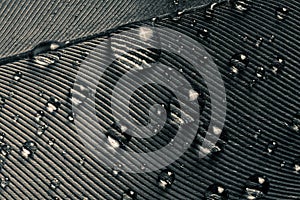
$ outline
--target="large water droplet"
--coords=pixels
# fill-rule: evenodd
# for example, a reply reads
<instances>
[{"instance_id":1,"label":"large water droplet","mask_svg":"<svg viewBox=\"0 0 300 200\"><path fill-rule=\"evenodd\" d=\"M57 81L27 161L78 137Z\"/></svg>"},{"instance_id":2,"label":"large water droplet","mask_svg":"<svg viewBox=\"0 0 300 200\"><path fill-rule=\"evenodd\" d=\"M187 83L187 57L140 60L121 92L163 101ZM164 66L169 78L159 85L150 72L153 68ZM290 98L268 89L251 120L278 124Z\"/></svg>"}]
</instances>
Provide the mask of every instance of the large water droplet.
<instances>
[{"instance_id":1,"label":"large water droplet","mask_svg":"<svg viewBox=\"0 0 300 200\"><path fill-rule=\"evenodd\" d=\"M157 181L158 185L161 189L165 190L169 189L175 180L175 173L172 171L168 169L166 169L162 171L159 175Z\"/></svg>"},{"instance_id":2,"label":"large water droplet","mask_svg":"<svg viewBox=\"0 0 300 200\"><path fill-rule=\"evenodd\" d=\"M123 192L122 199L123 200L133 200L137 199L137 193L134 191L130 189L128 190L124 193Z\"/></svg>"},{"instance_id":3,"label":"large water droplet","mask_svg":"<svg viewBox=\"0 0 300 200\"><path fill-rule=\"evenodd\" d=\"M229 64L231 68L231 72L235 74L239 73L241 71L245 70L247 67L249 63L249 58L247 54L243 53L239 53L234 55L233 55L231 59L230 60L230 64Z\"/></svg>"},{"instance_id":4,"label":"large water droplet","mask_svg":"<svg viewBox=\"0 0 300 200\"><path fill-rule=\"evenodd\" d=\"M52 54L40 54L42 55L38 55L34 57L34 61L38 64L45 66L48 66L55 63L56 62L60 59L60 57L56 55Z\"/></svg>"},{"instance_id":5,"label":"large water droplet","mask_svg":"<svg viewBox=\"0 0 300 200\"><path fill-rule=\"evenodd\" d=\"M204 199L207 200L228 200L229 198L229 193L227 189L219 184L213 184L209 186L206 191L204 195Z\"/></svg>"},{"instance_id":6,"label":"large water droplet","mask_svg":"<svg viewBox=\"0 0 300 200\"><path fill-rule=\"evenodd\" d=\"M286 7L278 7L275 12L276 18L279 20L285 20L283 19L287 18L289 11Z\"/></svg>"},{"instance_id":7,"label":"large water droplet","mask_svg":"<svg viewBox=\"0 0 300 200\"><path fill-rule=\"evenodd\" d=\"M52 51L56 50L62 46L63 44L59 42L53 41L44 41L46 42L42 42L35 47L32 51L32 55L35 56L39 54L49 52L47 51Z\"/></svg>"},{"instance_id":8,"label":"large water droplet","mask_svg":"<svg viewBox=\"0 0 300 200\"><path fill-rule=\"evenodd\" d=\"M245 187L245 192L244 196L245 198L250 200L259 199L263 197L268 193L270 185L268 178L264 176L261 176L256 174L252 176L248 178L248 180Z\"/></svg>"},{"instance_id":9,"label":"large water droplet","mask_svg":"<svg viewBox=\"0 0 300 200\"><path fill-rule=\"evenodd\" d=\"M26 159L32 158L37 150L37 144L35 142L31 141L26 141L28 142L25 142L21 148L20 153L23 158Z\"/></svg>"}]
</instances>

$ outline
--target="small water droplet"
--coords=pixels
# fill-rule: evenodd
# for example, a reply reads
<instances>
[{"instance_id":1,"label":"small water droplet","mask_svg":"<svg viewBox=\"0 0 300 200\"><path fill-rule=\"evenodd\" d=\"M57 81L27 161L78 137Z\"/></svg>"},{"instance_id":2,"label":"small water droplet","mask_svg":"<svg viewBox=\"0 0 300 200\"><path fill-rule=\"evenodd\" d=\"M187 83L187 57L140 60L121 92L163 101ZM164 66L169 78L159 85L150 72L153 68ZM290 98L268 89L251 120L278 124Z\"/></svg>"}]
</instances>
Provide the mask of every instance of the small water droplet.
<instances>
[{"instance_id":1,"label":"small water droplet","mask_svg":"<svg viewBox=\"0 0 300 200\"><path fill-rule=\"evenodd\" d=\"M278 143L276 141L272 141L268 143L267 148L267 152L271 154L275 152L274 151L278 148Z\"/></svg>"},{"instance_id":2,"label":"small water droplet","mask_svg":"<svg viewBox=\"0 0 300 200\"><path fill-rule=\"evenodd\" d=\"M204 28L200 28L197 32L197 36L201 38L202 39L207 39L210 35L210 31L209 33L208 29Z\"/></svg>"},{"instance_id":3,"label":"small water droplet","mask_svg":"<svg viewBox=\"0 0 300 200\"><path fill-rule=\"evenodd\" d=\"M227 189L221 185L219 184L211 184L207 189L204 195L204 199L207 200L228 200L229 198L229 193Z\"/></svg>"},{"instance_id":4,"label":"small water droplet","mask_svg":"<svg viewBox=\"0 0 300 200\"><path fill-rule=\"evenodd\" d=\"M276 16L277 19L280 20L285 20L283 19L287 18L289 11L286 7L278 7L275 12Z\"/></svg>"},{"instance_id":5,"label":"small water droplet","mask_svg":"<svg viewBox=\"0 0 300 200\"><path fill-rule=\"evenodd\" d=\"M259 199L263 197L268 193L270 185L270 183L267 177L255 174L255 175L249 177L245 187L245 192L244 197L250 200L252 200Z\"/></svg>"},{"instance_id":6,"label":"small water droplet","mask_svg":"<svg viewBox=\"0 0 300 200\"><path fill-rule=\"evenodd\" d=\"M291 126L292 130L293 130L298 133L299 131L300 133L300 111L298 112L297 112L292 121L292 125Z\"/></svg>"},{"instance_id":7,"label":"small water droplet","mask_svg":"<svg viewBox=\"0 0 300 200\"><path fill-rule=\"evenodd\" d=\"M44 93L45 92L41 91L37 94L41 97L42 97Z\"/></svg>"},{"instance_id":8,"label":"small water droplet","mask_svg":"<svg viewBox=\"0 0 300 200\"><path fill-rule=\"evenodd\" d=\"M71 100L73 105L78 106L81 104L83 104L88 97L89 97L91 93L90 89L84 86L80 85L75 85L73 89L70 90Z\"/></svg>"},{"instance_id":9,"label":"small water droplet","mask_svg":"<svg viewBox=\"0 0 300 200\"><path fill-rule=\"evenodd\" d=\"M133 200L137 199L137 193L131 189L128 189L127 191L123 193L122 198L122 200Z\"/></svg>"},{"instance_id":10,"label":"small water droplet","mask_svg":"<svg viewBox=\"0 0 300 200\"><path fill-rule=\"evenodd\" d=\"M213 3L208 6L207 7L205 11L205 16L204 14L205 19L210 20L212 20L214 18L215 6L217 6L217 3Z\"/></svg>"},{"instance_id":11,"label":"small water droplet","mask_svg":"<svg viewBox=\"0 0 300 200\"><path fill-rule=\"evenodd\" d=\"M234 55L233 55L231 59L230 60L230 64L229 64L231 68L231 72L235 74L239 73L241 71L245 70L247 67L249 63L249 58L247 54L243 53L239 53Z\"/></svg>"},{"instance_id":12,"label":"small water droplet","mask_svg":"<svg viewBox=\"0 0 300 200\"><path fill-rule=\"evenodd\" d=\"M3 177L2 176L0 185L2 189L4 189L9 185L10 181L11 180L7 177Z\"/></svg>"},{"instance_id":13,"label":"small water droplet","mask_svg":"<svg viewBox=\"0 0 300 200\"><path fill-rule=\"evenodd\" d=\"M6 162L6 160L4 156L0 155L0 170L3 168Z\"/></svg>"},{"instance_id":14,"label":"small water droplet","mask_svg":"<svg viewBox=\"0 0 300 200\"><path fill-rule=\"evenodd\" d=\"M4 142L0 144L1 146L1 154L6 157L10 154L11 150L11 146L9 145L5 142Z\"/></svg>"},{"instance_id":15,"label":"small water droplet","mask_svg":"<svg viewBox=\"0 0 300 200\"><path fill-rule=\"evenodd\" d=\"M284 58L283 58L279 56L275 59L274 59L270 67L271 71L275 74L277 74L281 72L285 65L285 61Z\"/></svg>"},{"instance_id":16,"label":"small water droplet","mask_svg":"<svg viewBox=\"0 0 300 200\"><path fill-rule=\"evenodd\" d=\"M280 166L281 168L285 166L286 165L286 161L282 161L280 164Z\"/></svg>"},{"instance_id":17,"label":"small water droplet","mask_svg":"<svg viewBox=\"0 0 300 200\"><path fill-rule=\"evenodd\" d=\"M44 135L44 133L48 127L48 125L46 124L41 124L43 125L39 125L37 128L36 134L39 136L41 136L43 133Z\"/></svg>"},{"instance_id":18,"label":"small water droplet","mask_svg":"<svg viewBox=\"0 0 300 200\"><path fill-rule=\"evenodd\" d=\"M272 34L269 40L270 43L274 42L275 38L274 34L273 36Z\"/></svg>"},{"instance_id":19,"label":"small water droplet","mask_svg":"<svg viewBox=\"0 0 300 200\"><path fill-rule=\"evenodd\" d=\"M235 8L237 10L242 12L247 11L252 7L252 0L229 0L229 1L233 8Z\"/></svg>"},{"instance_id":20,"label":"small water droplet","mask_svg":"<svg viewBox=\"0 0 300 200\"><path fill-rule=\"evenodd\" d=\"M18 121L20 117L17 113L16 115L13 116L13 120L15 123L18 122Z\"/></svg>"},{"instance_id":21,"label":"small water droplet","mask_svg":"<svg viewBox=\"0 0 300 200\"><path fill-rule=\"evenodd\" d=\"M14 80L16 81L20 81L23 75L22 72L19 71L15 73L13 77Z\"/></svg>"},{"instance_id":22,"label":"small water droplet","mask_svg":"<svg viewBox=\"0 0 300 200\"><path fill-rule=\"evenodd\" d=\"M53 147L55 143L55 139L53 138L51 138L48 142L49 146L52 147Z\"/></svg>"},{"instance_id":23,"label":"small water droplet","mask_svg":"<svg viewBox=\"0 0 300 200\"><path fill-rule=\"evenodd\" d=\"M60 182L57 178L53 178L51 181L50 186L50 188L54 190L58 188L60 186Z\"/></svg>"},{"instance_id":24,"label":"small water droplet","mask_svg":"<svg viewBox=\"0 0 300 200\"><path fill-rule=\"evenodd\" d=\"M5 133L1 132L0 133L0 142L4 142L5 137Z\"/></svg>"},{"instance_id":25,"label":"small water droplet","mask_svg":"<svg viewBox=\"0 0 300 200\"><path fill-rule=\"evenodd\" d=\"M300 158L296 158L293 163L295 172L298 174L300 173Z\"/></svg>"},{"instance_id":26,"label":"small water droplet","mask_svg":"<svg viewBox=\"0 0 300 200\"><path fill-rule=\"evenodd\" d=\"M42 118L44 115L44 111L41 110L37 112L35 117L35 121L38 123L40 123L42 119Z\"/></svg>"},{"instance_id":27,"label":"small water droplet","mask_svg":"<svg viewBox=\"0 0 300 200\"><path fill-rule=\"evenodd\" d=\"M183 11L179 11L175 12L175 13L171 15L171 19L174 21L180 21L181 20L184 13Z\"/></svg>"},{"instance_id":28,"label":"small water droplet","mask_svg":"<svg viewBox=\"0 0 300 200\"><path fill-rule=\"evenodd\" d=\"M260 66L261 67L257 67L256 72L256 74L257 78L261 79L265 79L266 77L266 72L265 68Z\"/></svg>"},{"instance_id":29,"label":"small water droplet","mask_svg":"<svg viewBox=\"0 0 300 200\"><path fill-rule=\"evenodd\" d=\"M35 142L31 141L26 141L28 142L25 142L21 148L20 152L21 156L25 159L33 158L34 155L37 150L37 144Z\"/></svg>"},{"instance_id":30,"label":"small water droplet","mask_svg":"<svg viewBox=\"0 0 300 200\"><path fill-rule=\"evenodd\" d=\"M259 38L256 43L255 45L258 49L262 44L263 42L263 38Z\"/></svg>"},{"instance_id":31,"label":"small water droplet","mask_svg":"<svg viewBox=\"0 0 300 200\"><path fill-rule=\"evenodd\" d=\"M58 99L54 97L50 97L50 98L46 104L46 109L49 113L53 113L58 110L61 104L61 103Z\"/></svg>"},{"instance_id":32,"label":"small water droplet","mask_svg":"<svg viewBox=\"0 0 300 200\"><path fill-rule=\"evenodd\" d=\"M74 118L75 114L73 112L69 114L68 117L67 117L69 122L74 122Z\"/></svg>"},{"instance_id":33,"label":"small water droplet","mask_svg":"<svg viewBox=\"0 0 300 200\"><path fill-rule=\"evenodd\" d=\"M164 169L166 170L162 170L158 177L157 181L158 185L161 189L165 190L169 189L175 180L175 173L172 171L168 169Z\"/></svg>"},{"instance_id":34,"label":"small water droplet","mask_svg":"<svg viewBox=\"0 0 300 200\"><path fill-rule=\"evenodd\" d=\"M125 149L126 143L127 145L131 138L128 134L126 134L127 127L126 126L122 126L118 124L114 123L111 128L110 127L106 133L108 143L115 149L120 148L120 147Z\"/></svg>"},{"instance_id":35,"label":"small water droplet","mask_svg":"<svg viewBox=\"0 0 300 200\"><path fill-rule=\"evenodd\" d=\"M80 165L84 165L85 161L85 158L81 158L79 161L79 163Z\"/></svg>"}]
</instances>

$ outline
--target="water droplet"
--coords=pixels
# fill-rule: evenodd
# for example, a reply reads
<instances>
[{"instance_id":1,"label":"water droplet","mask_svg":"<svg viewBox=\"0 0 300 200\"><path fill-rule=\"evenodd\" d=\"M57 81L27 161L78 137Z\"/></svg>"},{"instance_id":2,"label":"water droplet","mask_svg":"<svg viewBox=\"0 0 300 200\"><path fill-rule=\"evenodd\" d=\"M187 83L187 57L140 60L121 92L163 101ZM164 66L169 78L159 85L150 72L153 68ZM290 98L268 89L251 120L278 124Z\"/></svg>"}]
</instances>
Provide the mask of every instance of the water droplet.
<instances>
[{"instance_id":1,"label":"water droplet","mask_svg":"<svg viewBox=\"0 0 300 200\"><path fill-rule=\"evenodd\" d=\"M5 133L1 132L0 133L0 142L3 142L5 138Z\"/></svg>"},{"instance_id":2,"label":"water droplet","mask_svg":"<svg viewBox=\"0 0 300 200\"><path fill-rule=\"evenodd\" d=\"M43 133L44 135L44 133L48 127L48 125L46 124L42 124L44 125L39 125L37 128L36 134L39 136L41 136Z\"/></svg>"},{"instance_id":3,"label":"water droplet","mask_svg":"<svg viewBox=\"0 0 300 200\"><path fill-rule=\"evenodd\" d=\"M275 153L274 152L278 147L278 143L276 141L272 141L268 143L267 148L267 152L271 154L271 153Z\"/></svg>"},{"instance_id":4,"label":"water droplet","mask_svg":"<svg viewBox=\"0 0 300 200\"><path fill-rule=\"evenodd\" d=\"M11 146L4 142L0 144L1 146L1 154L6 157L10 154L11 150Z\"/></svg>"},{"instance_id":5,"label":"water droplet","mask_svg":"<svg viewBox=\"0 0 300 200\"><path fill-rule=\"evenodd\" d=\"M297 131L295 132L300 132L300 111L298 112L297 112L292 121L292 125L291 126L292 130Z\"/></svg>"},{"instance_id":6,"label":"water droplet","mask_svg":"<svg viewBox=\"0 0 300 200\"><path fill-rule=\"evenodd\" d=\"M269 40L270 43L274 42L275 38L274 34L273 36L272 34Z\"/></svg>"},{"instance_id":7,"label":"water droplet","mask_svg":"<svg viewBox=\"0 0 300 200\"><path fill-rule=\"evenodd\" d=\"M133 200L137 199L137 193L134 191L130 189L128 190L127 191L123 193L122 198L122 200Z\"/></svg>"},{"instance_id":8,"label":"water droplet","mask_svg":"<svg viewBox=\"0 0 300 200\"><path fill-rule=\"evenodd\" d=\"M75 114L73 112L69 114L67 118L68 118L68 121L73 122L74 122L74 118Z\"/></svg>"},{"instance_id":9,"label":"water droplet","mask_svg":"<svg viewBox=\"0 0 300 200\"><path fill-rule=\"evenodd\" d=\"M40 110L41 111L38 111L35 117L35 121L38 123L42 121L41 120L44 115L44 111Z\"/></svg>"},{"instance_id":10,"label":"water droplet","mask_svg":"<svg viewBox=\"0 0 300 200\"><path fill-rule=\"evenodd\" d=\"M1 180L0 185L2 189L4 189L9 185L10 181L11 180L7 177L2 177Z\"/></svg>"},{"instance_id":11,"label":"water droplet","mask_svg":"<svg viewBox=\"0 0 300 200\"><path fill-rule=\"evenodd\" d=\"M34 155L37 150L37 144L35 142L31 141L26 141L28 142L25 142L21 148L20 152L21 156L25 159L33 158Z\"/></svg>"},{"instance_id":12,"label":"water droplet","mask_svg":"<svg viewBox=\"0 0 300 200\"><path fill-rule=\"evenodd\" d=\"M14 80L16 81L20 81L23 75L21 71L20 73L19 71L15 73L13 77Z\"/></svg>"},{"instance_id":13,"label":"water droplet","mask_svg":"<svg viewBox=\"0 0 300 200\"><path fill-rule=\"evenodd\" d=\"M285 65L285 61L282 57L278 56L275 60L274 59L270 67L272 72L275 74L277 74L281 72Z\"/></svg>"},{"instance_id":14,"label":"water droplet","mask_svg":"<svg viewBox=\"0 0 300 200\"><path fill-rule=\"evenodd\" d=\"M53 178L51 181L50 186L50 188L54 190L58 188L60 186L60 182L57 178Z\"/></svg>"},{"instance_id":15,"label":"water droplet","mask_svg":"<svg viewBox=\"0 0 300 200\"><path fill-rule=\"evenodd\" d=\"M256 72L256 76L260 79L265 79L266 77L266 71L264 67L257 67Z\"/></svg>"},{"instance_id":16,"label":"water droplet","mask_svg":"<svg viewBox=\"0 0 300 200\"><path fill-rule=\"evenodd\" d=\"M249 177L245 187L245 192L244 197L245 197L250 200L259 199L263 197L268 193L270 185L268 178L264 176L261 176L256 174L254 175Z\"/></svg>"},{"instance_id":17,"label":"water droplet","mask_svg":"<svg viewBox=\"0 0 300 200\"><path fill-rule=\"evenodd\" d=\"M158 177L157 181L158 185L161 189L165 190L169 189L175 180L175 173L172 171L168 169L166 169L162 171L161 172Z\"/></svg>"},{"instance_id":18,"label":"water droplet","mask_svg":"<svg viewBox=\"0 0 300 200\"><path fill-rule=\"evenodd\" d=\"M46 109L49 113L53 113L58 110L61 104L61 103L58 99L54 97L50 97L50 98L47 103L46 105Z\"/></svg>"},{"instance_id":19,"label":"water droplet","mask_svg":"<svg viewBox=\"0 0 300 200\"><path fill-rule=\"evenodd\" d=\"M40 54L42 55L38 55L34 57L34 60L37 64L45 66L48 66L55 63L56 62L60 59L60 57L56 55L52 54Z\"/></svg>"},{"instance_id":20,"label":"water droplet","mask_svg":"<svg viewBox=\"0 0 300 200\"><path fill-rule=\"evenodd\" d=\"M206 8L204 17L206 18L204 19L211 20L212 20L214 16L214 10L216 5L217 7L217 3L213 3L211 4Z\"/></svg>"},{"instance_id":21,"label":"water droplet","mask_svg":"<svg viewBox=\"0 0 300 200\"><path fill-rule=\"evenodd\" d=\"M197 36L201 38L202 39L207 39L210 35L210 31L209 33L208 29L204 28L200 28L197 32Z\"/></svg>"},{"instance_id":22,"label":"water droplet","mask_svg":"<svg viewBox=\"0 0 300 200\"><path fill-rule=\"evenodd\" d=\"M229 1L233 8L235 8L237 10L242 12L247 11L252 7L252 0L229 0Z\"/></svg>"},{"instance_id":23,"label":"water droplet","mask_svg":"<svg viewBox=\"0 0 300 200\"><path fill-rule=\"evenodd\" d=\"M209 186L206 191L204 195L204 199L207 200L228 200L229 198L229 193L227 189L219 184L213 184Z\"/></svg>"},{"instance_id":24,"label":"water droplet","mask_svg":"<svg viewBox=\"0 0 300 200\"><path fill-rule=\"evenodd\" d=\"M41 97L42 97L44 93L45 92L41 91L37 94Z\"/></svg>"},{"instance_id":25,"label":"water droplet","mask_svg":"<svg viewBox=\"0 0 300 200\"><path fill-rule=\"evenodd\" d=\"M72 96L71 100L73 105L78 106L83 103L84 103L87 98L89 97L91 92L90 89L84 86L80 85L74 85L74 87L75 88L71 89L70 94Z\"/></svg>"},{"instance_id":26,"label":"water droplet","mask_svg":"<svg viewBox=\"0 0 300 200\"><path fill-rule=\"evenodd\" d=\"M175 13L171 15L171 19L174 21L180 21L181 20L184 13L183 11L179 11L175 12Z\"/></svg>"},{"instance_id":27,"label":"water droplet","mask_svg":"<svg viewBox=\"0 0 300 200\"><path fill-rule=\"evenodd\" d=\"M125 132L127 129L127 127L123 126L120 125L115 123L116 124L113 124L111 128L110 127L106 133L108 143L115 149L120 148L118 147L124 148L129 141L130 141L131 137L127 134Z\"/></svg>"},{"instance_id":28,"label":"water droplet","mask_svg":"<svg viewBox=\"0 0 300 200\"><path fill-rule=\"evenodd\" d=\"M143 41L147 41L153 37L153 30L151 28L147 27L140 27L139 30L139 38Z\"/></svg>"},{"instance_id":29,"label":"water droplet","mask_svg":"<svg viewBox=\"0 0 300 200\"><path fill-rule=\"evenodd\" d=\"M6 160L4 156L0 155L0 170L3 168L6 162Z\"/></svg>"},{"instance_id":30,"label":"water droplet","mask_svg":"<svg viewBox=\"0 0 300 200\"><path fill-rule=\"evenodd\" d=\"M20 117L17 113L16 115L13 116L13 120L15 123L18 122L18 121Z\"/></svg>"},{"instance_id":31,"label":"water droplet","mask_svg":"<svg viewBox=\"0 0 300 200\"><path fill-rule=\"evenodd\" d=\"M300 173L300 158L296 158L298 159L295 159L293 163L294 167L294 169L297 174Z\"/></svg>"},{"instance_id":32,"label":"water droplet","mask_svg":"<svg viewBox=\"0 0 300 200\"><path fill-rule=\"evenodd\" d=\"M282 161L280 164L280 166L281 168L285 166L286 162L287 161Z\"/></svg>"},{"instance_id":33,"label":"water droplet","mask_svg":"<svg viewBox=\"0 0 300 200\"><path fill-rule=\"evenodd\" d=\"M255 45L258 49L262 44L263 42L263 38L259 38L256 43Z\"/></svg>"},{"instance_id":34,"label":"water droplet","mask_svg":"<svg viewBox=\"0 0 300 200\"><path fill-rule=\"evenodd\" d=\"M55 143L55 139L53 138L51 138L48 142L48 144L51 146L49 147L53 147Z\"/></svg>"},{"instance_id":35,"label":"water droplet","mask_svg":"<svg viewBox=\"0 0 300 200\"><path fill-rule=\"evenodd\" d=\"M32 55L35 56L39 54L49 52L47 51L52 51L56 50L62 46L63 44L59 42L53 41L44 41L46 42L42 42L35 47L32 51Z\"/></svg>"},{"instance_id":36,"label":"water droplet","mask_svg":"<svg viewBox=\"0 0 300 200\"><path fill-rule=\"evenodd\" d=\"M278 7L275 12L276 16L277 19L280 20L285 20L283 19L287 18L289 11L286 7Z\"/></svg>"},{"instance_id":37,"label":"water droplet","mask_svg":"<svg viewBox=\"0 0 300 200\"><path fill-rule=\"evenodd\" d=\"M230 58L230 62L231 72L235 74L239 73L241 71L245 70L247 67L249 63L249 58L247 54L243 53L239 53L234 55L233 55L231 59Z\"/></svg>"},{"instance_id":38,"label":"water droplet","mask_svg":"<svg viewBox=\"0 0 300 200\"><path fill-rule=\"evenodd\" d=\"M85 161L85 158L81 158L79 161L79 163L80 165L84 165Z\"/></svg>"}]
</instances>

